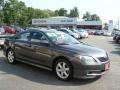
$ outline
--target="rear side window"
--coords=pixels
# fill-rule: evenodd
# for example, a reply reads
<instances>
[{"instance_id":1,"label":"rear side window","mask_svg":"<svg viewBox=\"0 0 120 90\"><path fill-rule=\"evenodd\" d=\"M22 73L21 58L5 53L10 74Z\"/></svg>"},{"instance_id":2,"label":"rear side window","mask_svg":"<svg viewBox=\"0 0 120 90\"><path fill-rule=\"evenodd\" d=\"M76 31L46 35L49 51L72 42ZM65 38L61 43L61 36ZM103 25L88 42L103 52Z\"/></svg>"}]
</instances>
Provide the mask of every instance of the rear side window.
<instances>
[{"instance_id":1,"label":"rear side window","mask_svg":"<svg viewBox=\"0 0 120 90\"><path fill-rule=\"evenodd\" d=\"M29 41L30 37L30 33L28 32L26 32L21 34L15 39L18 40L25 41Z\"/></svg>"}]
</instances>

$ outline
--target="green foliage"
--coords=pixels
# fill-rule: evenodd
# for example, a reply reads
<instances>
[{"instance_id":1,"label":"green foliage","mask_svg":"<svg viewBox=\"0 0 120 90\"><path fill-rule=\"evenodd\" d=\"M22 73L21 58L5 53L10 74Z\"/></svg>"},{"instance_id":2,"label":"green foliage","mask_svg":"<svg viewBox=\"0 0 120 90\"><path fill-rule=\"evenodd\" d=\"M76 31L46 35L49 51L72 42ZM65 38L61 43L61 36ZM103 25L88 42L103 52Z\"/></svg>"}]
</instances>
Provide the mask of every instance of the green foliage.
<instances>
[{"instance_id":1,"label":"green foliage","mask_svg":"<svg viewBox=\"0 0 120 90\"><path fill-rule=\"evenodd\" d=\"M2 7L0 11L0 24L4 23L7 24L14 25L18 24L16 25L26 26L30 26L32 23L32 19L35 18L46 18L56 16L62 16L75 17L79 17L79 11L77 7L75 7L72 9L71 9L69 14L66 12L68 12L65 8L61 8L58 10L53 11L48 9L43 10L39 9L35 9L31 7L26 7L25 3L21 1L17 0L6 0L4 3L4 0L0 0L0 7ZM84 13L83 19L90 20L100 20L99 16L95 15L97 14L90 15L90 14L88 11L85 15Z\"/></svg>"},{"instance_id":2,"label":"green foliage","mask_svg":"<svg viewBox=\"0 0 120 90\"><path fill-rule=\"evenodd\" d=\"M7 0L4 5L3 10L3 17L4 15L3 19L4 23L9 24L16 24L14 25L18 24L22 26L28 26L32 24L32 19L35 18L47 18L52 16L56 16L55 12L48 9L43 10L37 9L35 9L31 7L26 7L25 3L21 1L15 0ZM0 15L1 17L1 13Z\"/></svg>"},{"instance_id":3,"label":"green foliage","mask_svg":"<svg viewBox=\"0 0 120 90\"><path fill-rule=\"evenodd\" d=\"M91 16L89 12L87 12L83 15L83 19L87 21L91 20Z\"/></svg>"},{"instance_id":4,"label":"green foliage","mask_svg":"<svg viewBox=\"0 0 120 90\"><path fill-rule=\"evenodd\" d=\"M67 10L63 8L59 8L61 9L55 11L55 15L62 16L67 16Z\"/></svg>"},{"instance_id":5,"label":"green foliage","mask_svg":"<svg viewBox=\"0 0 120 90\"><path fill-rule=\"evenodd\" d=\"M87 12L83 15L83 19L87 21L100 21L100 17L96 14L92 14L92 15L88 12Z\"/></svg>"},{"instance_id":6,"label":"green foliage","mask_svg":"<svg viewBox=\"0 0 120 90\"><path fill-rule=\"evenodd\" d=\"M69 18L70 17L79 17L79 12L77 7L74 7L74 8L70 10Z\"/></svg>"}]
</instances>

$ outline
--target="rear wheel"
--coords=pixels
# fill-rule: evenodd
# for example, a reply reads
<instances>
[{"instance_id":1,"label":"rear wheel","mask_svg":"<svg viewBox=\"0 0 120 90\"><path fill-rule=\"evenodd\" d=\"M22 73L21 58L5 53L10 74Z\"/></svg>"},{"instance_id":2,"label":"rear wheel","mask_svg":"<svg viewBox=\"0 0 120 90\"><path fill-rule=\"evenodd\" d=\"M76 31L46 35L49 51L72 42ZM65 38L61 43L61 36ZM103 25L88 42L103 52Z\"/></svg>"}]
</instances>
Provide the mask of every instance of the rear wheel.
<instances>
[{"instance_id":1,"label":"rear wheel","mask_svg":"<svg viewBox=\"0 0 120 90\"><path fill-rule=\"evenodd\" d=\"M7 53L7 59L10 64L12 64L16 63L15 58L15 56L13 50L9 49Z\"/></svg>"},{"instance_id":2,"label":"rear wheel","mask_svg":"<svg viewBox=\"0 0 120 90\"><path fill-rule=\"evenodd\" d=\"M58 60L57 60L54 66L54 70L56 75L58 79L65 81L70 80L72 78L73 70L72 66L70 62L64 59L60 59Z\"/></svg>"}]
</instances>

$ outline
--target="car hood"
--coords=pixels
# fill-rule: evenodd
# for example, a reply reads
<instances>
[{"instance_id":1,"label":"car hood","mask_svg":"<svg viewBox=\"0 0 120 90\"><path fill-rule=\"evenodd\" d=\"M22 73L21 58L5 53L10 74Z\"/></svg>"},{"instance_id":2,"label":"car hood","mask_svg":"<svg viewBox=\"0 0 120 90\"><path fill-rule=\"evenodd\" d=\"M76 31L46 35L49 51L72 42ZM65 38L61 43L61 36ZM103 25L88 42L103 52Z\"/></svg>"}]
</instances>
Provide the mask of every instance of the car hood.
<instances>
[{"instance_id":1,"label":"car hood","mask_svg":"<svg viewBox=\"0 0 120 90\"><path fill-rule=\"evenodd\" d=\"M99 57L106 56L106 52L102 49L92 46L85 44L74 44L70 45L60 45L60 46L62 49L70 51L81 55L86 55L95 57Z\"/></svg>"}]
</instances>

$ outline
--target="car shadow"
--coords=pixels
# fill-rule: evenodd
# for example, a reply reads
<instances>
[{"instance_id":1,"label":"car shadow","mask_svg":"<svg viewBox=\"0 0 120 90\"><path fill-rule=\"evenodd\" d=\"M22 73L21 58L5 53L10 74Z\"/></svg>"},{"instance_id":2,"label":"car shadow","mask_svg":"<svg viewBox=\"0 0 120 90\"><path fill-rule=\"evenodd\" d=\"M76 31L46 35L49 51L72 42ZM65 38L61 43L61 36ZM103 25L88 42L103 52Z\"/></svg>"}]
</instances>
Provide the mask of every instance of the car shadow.
<instances>
[{"instance_id":1,"label":"car shadow","mask_svg":"<svg viewBox=\"0 0 120 90\"><path fill-rule=\"evenodd\" d=\"M77 86L88 84L96 81L100 78L92 79L73 79L67 82L62 81L57 79L53 73L54 72L52 72L38 68L30 65L18 62L18 63L13 65L8 63L9 62L7 62L5 57L0 57L0 71L3 73L0 73L0 74L7 75L9 74L14 75L18 77L20 77L24 79L29 80L33 82L35 82L49 85L62 86Z\"/></svg>"}]
</instances>

